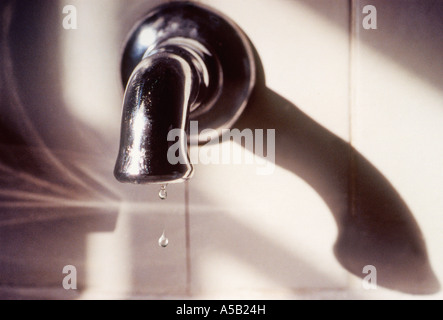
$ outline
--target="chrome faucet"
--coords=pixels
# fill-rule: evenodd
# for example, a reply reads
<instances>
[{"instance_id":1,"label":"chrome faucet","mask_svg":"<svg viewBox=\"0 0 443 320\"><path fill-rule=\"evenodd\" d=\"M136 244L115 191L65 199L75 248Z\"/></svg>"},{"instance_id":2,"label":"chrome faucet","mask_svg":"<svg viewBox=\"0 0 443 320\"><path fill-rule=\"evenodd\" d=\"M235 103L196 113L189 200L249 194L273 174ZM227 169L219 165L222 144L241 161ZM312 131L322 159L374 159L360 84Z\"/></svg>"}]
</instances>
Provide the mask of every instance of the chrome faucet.
<instances>
[{"instance_id":1,"label":"chrome faucet","mask_svg":"<svg viewBox=\"0 0 443 320\"><path fill-rule=\"evenodd\" d=\"M121 70L123 83L126 87L124 96L120 146L114 172L115 177L121 182L138 183L155 183L164 184L184 181L192 176L193 168L188 155L188 145L189 141L204 142L209 138L199 134L206 128L211 128L220 134L222 129L230 127L238 118L245 107L255 83L255 63L250 43L239 27L225 17L209 8L194 4L183 2L167 4L154 9L134 31L127 42L123 57ZM174 129L179 129L180 159L176 164L168 160L168 150L175 141L168 141L168 133ZM187 136L190 120L198 121L200 131L198 136Z\"/></svg>"}]
</instances>

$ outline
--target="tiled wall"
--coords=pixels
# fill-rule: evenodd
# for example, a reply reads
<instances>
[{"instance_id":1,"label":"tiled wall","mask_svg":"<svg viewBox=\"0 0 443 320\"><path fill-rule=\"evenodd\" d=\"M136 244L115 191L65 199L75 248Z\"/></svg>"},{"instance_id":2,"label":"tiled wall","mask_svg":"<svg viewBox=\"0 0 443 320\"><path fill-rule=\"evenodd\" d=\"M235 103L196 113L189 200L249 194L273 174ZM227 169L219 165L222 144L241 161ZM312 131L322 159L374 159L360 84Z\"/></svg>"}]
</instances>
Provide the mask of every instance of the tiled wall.
<instances>
[{"instance_id":1,"label":"tiled wall","mask_svg":"<svg viewBox=\"0 0 443 320\"><path fill-rule=\"evenodd\" d=\"M51 12L53 19L46 19L41 28L22 29L12 24L11 31L18 36L29 36L22 46L13 44L9 55L25 62L16 70L17 80L3 79L7 89L20 94L4 94L2 108L15 115L13 125L26 131L17 133L27 139L2 139L1 175L0 256L0 293L3 297L122 298L132 297L165 298L169 297L291 299L318 298L442 298L437 282L443 278L442 228L443 150L443 64L443 1L255 0L201 0L230 17L245 31L259 54L267 82L259 87L238 126L276 130L276 168L272 175L257 175L256 165L195 165L195 175L188 184L168 185L168 200L158 199L158 187L121 185L111 176L118 142L122 91L118 73L121 45L132 26L149 9L162 1L97 1L62 0L53 11L54 1L45 1L39 11L23 8L21 15L34 14L35 21ZM74 31L60 30L61 8L68 3L77 6L80 27ZM65 290L62 286L64 265L77 267L78 290ZM377 290L364 288L364 266L373 265L377 270ZM368 14L362 11L369 4L377 10L377 29L364 29ZM166 248L160 248L156 242L164 230L170 241ZM40 39L32 59L25 44ZM25 75L24 70L35 62L43 66Z\"/></svg>"}]
</instances>

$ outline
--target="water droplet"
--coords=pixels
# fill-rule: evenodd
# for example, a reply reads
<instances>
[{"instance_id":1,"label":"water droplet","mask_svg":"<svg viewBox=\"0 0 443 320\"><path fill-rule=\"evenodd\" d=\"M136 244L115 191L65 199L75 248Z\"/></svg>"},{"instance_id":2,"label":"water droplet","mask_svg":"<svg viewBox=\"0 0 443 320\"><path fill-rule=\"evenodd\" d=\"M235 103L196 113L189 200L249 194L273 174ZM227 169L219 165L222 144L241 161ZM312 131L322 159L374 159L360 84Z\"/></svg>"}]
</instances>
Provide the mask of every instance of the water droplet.
<instances>
[{"instance_id":1,"label":"water droplet","mask_svg":"<svg viewBox=\"0 0 443 320\"><path fill-rule=\"evenodd\" d=\"M159 193L159 198L163 200L165 200L167 197L167 193L166 186L168 185L161 185L161 187Z\"/></svg>"},{"instance_id":2,"label":"water droplet","mask_svg":"<svg viewBox=\"0 0 443 320\"><path fill-rule=\"evenodd\" d=\"M164 230L161 236L158 241L159 246L163 247L163 248L168 246L169 241L167 237L166 238L165 233Z\"/></svg>"}]
</instances>

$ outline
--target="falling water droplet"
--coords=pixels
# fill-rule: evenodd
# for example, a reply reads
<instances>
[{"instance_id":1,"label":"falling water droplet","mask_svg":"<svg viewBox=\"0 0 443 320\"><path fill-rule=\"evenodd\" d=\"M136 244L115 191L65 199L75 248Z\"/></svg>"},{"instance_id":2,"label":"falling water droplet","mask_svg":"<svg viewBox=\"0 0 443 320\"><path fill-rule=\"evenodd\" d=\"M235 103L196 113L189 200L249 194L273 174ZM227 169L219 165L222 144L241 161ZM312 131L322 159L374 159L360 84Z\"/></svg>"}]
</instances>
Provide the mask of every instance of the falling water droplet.
<instances>
[{"instance_id":1,"label":"falling water droplet","mask_svg":"<svg viewBox=\"0 0 443 320\"><path fill-rule=\"evenodd\" d=\"M159 246L163 247L163 248L168 246L169 241L167 237L166 238L165 233L164 230L161 236L158 241Z\"/></svg>"},{"instance_id":2,"label":"falling water droplet","mask_svg":"<svg viewBox=\"0 0 443 320\"><path fill-rule=\"evenodd\" d=\"M165 200L167 197L167 193L166 186L168 185L161 185L161 187L159 193L159 198L163 200Z\"/></svg>"}]
</instances>

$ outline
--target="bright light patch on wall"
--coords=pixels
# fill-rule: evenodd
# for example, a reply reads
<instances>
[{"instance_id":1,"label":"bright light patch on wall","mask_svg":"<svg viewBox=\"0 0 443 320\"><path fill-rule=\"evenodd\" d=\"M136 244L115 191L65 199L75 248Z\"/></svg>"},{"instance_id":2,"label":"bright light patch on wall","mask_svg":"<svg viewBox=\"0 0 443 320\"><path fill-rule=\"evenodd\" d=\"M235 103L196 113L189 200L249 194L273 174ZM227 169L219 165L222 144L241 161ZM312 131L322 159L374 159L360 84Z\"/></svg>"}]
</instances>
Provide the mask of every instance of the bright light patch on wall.
<instances>
[{"instance_id":1,"label":"bright light patch on wall","mask_svg":"<svg viewBox=\"0 0 443 320\"><path fill-rule=\"evenodd\" d=\"M86 295L91 294L105 294L109 298L124 298L127 293L131 292L132 287L131 276L131 268L130 261L131 261L130 238L126 235L131 234L131 214L123 210L120 210L115 232L95 232L87 234L86 243Z\"/></svg>"},{"instance_id":2,"label":"bright light patch on wall","mask_svg":"<svg viewBox=\"0 0 443 320\"><path fill-rule=\"evenodd\" d=\"M198 268L198 276L197 285L202 292L215 290L220 291L228 291L235 289L250 288L252 283L257 288L264 288L275 287L276 283L271 279L265 275L263 275L255 266L243 262L234 256L232 256L228 253L219 252L205 255L203 259L199 261Z\"/></svg>"},{"instance_id":3,"label":"bright light patch on wall","mask_svg":"<svg viewBox=\"0 0 443 320\"><path fill-rule=\"evenodd\" d=\"M118 32L119 22L114 18L118 16L119 2L107 0L104 6L102 1L79 1L74 3L78 22L76 29L65 29L62 24L64 15L62 10L68 3L64 1L60 6L60 48L62 60L62 93L68 110L73 116L93 129L107 135L113 131L117 132L120 123L122 88L119 77L119 57L120 53L118 39L114 39Z\"/></svg>"}]
</instances>

